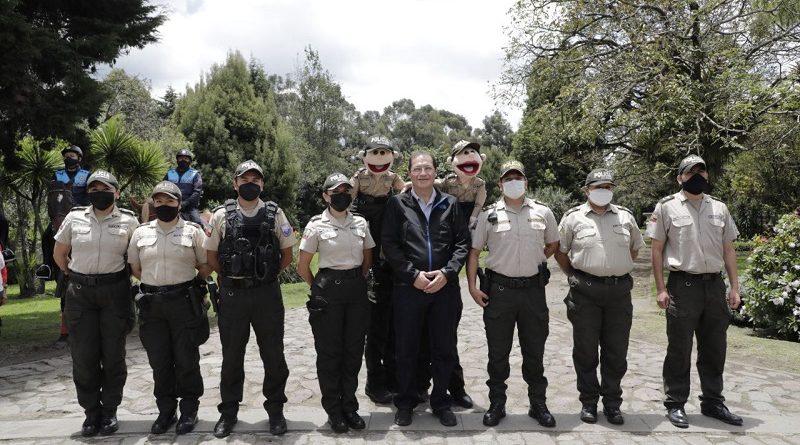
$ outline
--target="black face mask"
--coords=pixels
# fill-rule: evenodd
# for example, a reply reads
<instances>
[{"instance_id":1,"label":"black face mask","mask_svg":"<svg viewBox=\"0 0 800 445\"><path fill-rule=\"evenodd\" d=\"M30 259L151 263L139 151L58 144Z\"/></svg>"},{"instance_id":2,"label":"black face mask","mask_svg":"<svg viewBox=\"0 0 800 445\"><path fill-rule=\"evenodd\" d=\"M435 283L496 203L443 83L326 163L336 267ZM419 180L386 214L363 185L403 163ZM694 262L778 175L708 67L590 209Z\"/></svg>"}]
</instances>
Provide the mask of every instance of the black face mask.
<instances>
[{"instance_id":1,"label":"black face mask","mask_svg":"<svg viewBox=\"0 0 800 445\"><path fill-rule=\"evenodd\" d=\"M341 212L346 210L350 206L352 199L350 193L344 193L337 193L330 196L330 207L337 211Z\"/></svg>"},{"instance_id":2,"label":"black face mask","mask_svg":"<svg viewBox=\"0 0 800 445\"><path fill-rule=\"evenodd\" d=\"M704 192L708 184L708 182L701 174L697 173L681 184L683 190L691 194L698 195Z\"/></svg>"},{"instance_id":3,"label":"black face mask","mask_svg":"<svg viewBox=\"0 0 800 445\"><path fill-rule=\"evenodd\" d=\"M244 183L239 186L238 191L239 196L246 201L252 201L258 198L261 192L261 188L258 184L252 183Z\"/></svg>"},{"instance_id":4,"label":"black face mask","mask_svg":"<svg viewBox=\"0 0 800 445\"><path fill-rule=\"evenodd\" d=\"M107 209L114 204L114 192L108 191L97 191L88 193L89 200L92 206L97 209L102 211Z\"/></svg>"},{"instance_id":5,"label":"black face mask","mask_svg":"<svg viewBox=\"0 0 800 445\"><path fill-rule=\"evenodd\" d=\"M190 163L187 161L180 161L176 164L178 165L178 170L188 170Z\"/></svg>"},{"instance_id":6,"label":"black face mask","mask_svg":"<svg viewBox=\"0 0 800 445\"><path fill-rule=\"evenodd\" d=\"M157 217L160 221L169 222L174 220L177 216L179 212L179 206L174 207L166 205L162 205L155 207L155 212Z\"/></svg>"},{"instance_id":7,"label":"black face mask","mask_svg":"<svg viewBox=\"0 0 800 445\"><path fill-rule=\"evenodd\" d=\"M69 158L65 158L64 160L64 164L66 168L70 168L79 165L80 161L79 159Z\"/></svg>"}]
</instances>

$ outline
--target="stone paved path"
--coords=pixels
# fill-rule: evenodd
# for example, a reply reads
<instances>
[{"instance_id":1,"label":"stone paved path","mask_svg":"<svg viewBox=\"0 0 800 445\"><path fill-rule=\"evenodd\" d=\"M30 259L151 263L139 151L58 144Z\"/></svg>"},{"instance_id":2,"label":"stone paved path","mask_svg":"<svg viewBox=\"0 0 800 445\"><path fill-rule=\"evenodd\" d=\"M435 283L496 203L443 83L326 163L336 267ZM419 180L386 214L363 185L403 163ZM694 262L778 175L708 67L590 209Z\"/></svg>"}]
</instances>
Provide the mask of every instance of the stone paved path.
<instances>
[{"instance_id":1,"label":"stone paved path","mask_svg":"<svg viewBox=\"0 0 800 445\"><path fill-rule=\"evenodd\" d=\"M428 413L419 412L410 430L392 426L393 412L389 406L376 406L363 395L365 372L362 366L359 394L360 412L369 420L368 431L336 435L328 431L320 404L312 337L304 307L287 311L285 348L290 374L286 390L289 401L285 409L291 432L279 439L267 434L261 389L262 369L253 337L247 349L244 401L235 433L225 441L217 441L210 433L218 416L216 409L221 359L219 339L215 330L200 352L206 392L201 400L200 423L195 433L178 438L171 434L158 437L146 435L157 412L152 394L152 378L144 350L135 335L128 338L128 379L119 413L121 428L115 436L87 442L132 443L158 442L199 443L207 441L249 443L272 441L301 444L386 442L391 443L570 443L655 443L678 444L737 443L800 444L800 376L728 361L725 382L729 408L746 419L743 427L730 427L699 415L699 403L696 398L699 382L692 369L692 399L687 406L691 427L683 431L675 429L664 419L660 376L664 347L632 339L629 355L629 370L623 382L626 425L617 428L602 420L594 426L581 423L577 417L579 408L571 359L571 326L562 315L566 281L551 259L553 277L547 291L551 310L550 331L545 358L546 375L549 379L548 404L559 422L556 430L545 430L527 416L527 393L520 373L521 359L517 345L513 351L508 403L509 416L499 427L486 430L480 419L488 404L486 382L486 349L481 312L464 289L465 310L459 330L459 348L468 391L476 402L475 409L458 411L459 425L451 430L443 427ZM0 440L16 443L66 443L84 440L78 435L83 416L75 398L70 358L67 352L63 356L0 368Z\"/></svg>"}]
</instances>

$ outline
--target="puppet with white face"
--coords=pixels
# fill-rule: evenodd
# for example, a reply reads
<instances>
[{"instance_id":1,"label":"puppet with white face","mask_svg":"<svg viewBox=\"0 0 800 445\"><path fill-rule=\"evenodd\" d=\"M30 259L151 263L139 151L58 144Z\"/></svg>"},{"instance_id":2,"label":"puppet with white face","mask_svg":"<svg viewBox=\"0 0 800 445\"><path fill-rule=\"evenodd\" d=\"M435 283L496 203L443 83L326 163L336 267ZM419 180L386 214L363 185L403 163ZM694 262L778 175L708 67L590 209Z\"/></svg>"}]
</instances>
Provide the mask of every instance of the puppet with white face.
<instances>
[{"instance_id":1,"label":"puppet with white face","mask_svg":"<svg viewBox=\"0 0 800 445\"><path fill-rule=\"evenodd\" d=\"M487 194L485 181L478 177L486 154L480 154L480 147L479 143L462 140L455 144L448 159L454 172L441 179L437 179L436 187L440 190L456 197L463 214L469 218L469 226L473 226L486 200Z\"/></svg>"}]
</instances>

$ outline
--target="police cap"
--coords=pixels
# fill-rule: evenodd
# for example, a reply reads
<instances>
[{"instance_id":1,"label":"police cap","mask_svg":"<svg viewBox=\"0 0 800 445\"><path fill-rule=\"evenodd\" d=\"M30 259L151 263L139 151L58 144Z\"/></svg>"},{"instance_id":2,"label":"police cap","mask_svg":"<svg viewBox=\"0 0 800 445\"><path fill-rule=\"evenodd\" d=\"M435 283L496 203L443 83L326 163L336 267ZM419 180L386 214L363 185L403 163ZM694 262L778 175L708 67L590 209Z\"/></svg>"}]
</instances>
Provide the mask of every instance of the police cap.
<instances>
[{"instance_id":1,"label":"police cap","mask_svg":"<svg viewBox=\"0 0 800 445\"><path fill-rule=\"evenodd\" d=\"M97 170L90 175L87 181L87 185L91 185L93 182L98 181L110 187L113 187L115 190L118 189L118 183L117 179L114 175L107 171L103 170Z\"/></svg>"},{"instance_id":2,"label":"police cap","mask_svg":"<svg viewBox=\"0 0 800 445\"><path fill-rule=\"evenodd\" d=\"M366 149L367 151L369 150L382 148L392 150L394 149L393 145L389 139L383 136L377 135L369 138Z\"/></svg>"},{"instance_id":3,"label":"police cap","mask_svg":"<svg viewBox=\"0 0 800 445\"><path fill-rule=\"evenodd\" d=\"M181 200L182 196L181 191L175 183L168 181L162 181L155 186L151 194L151 197L155 197L155 195L160 194L165 194L175 199Z\"/></svg>"},{"instance_id":4,"label":"police cap","mask_svg":"<svg viewBox=\"0 0 800 445\"><path fill-rule=\"evenodd\" d=\"M516 171L525 176L524 167L522 163L518 161L514 160L504 162L501 166L501 171L500 178L504 177L508 173L511 171Z\"/></svg>"},{"instance_id":5,"label":"police cap","mask_svg":"<svg viewBox=\"0 0 800 445\"><path fill-rule=\"evenodd\" d=\"M467 148L472 148L476 150L476 151L480 151L480 145L476 142L470 142L465 140L461 140L455 144L451 150L451 158L456 156L459 153Z\"/></svg>"},{"instance_id":6,"label":"police cap","mask_svg":"<svg viewBox=\"0 0 800 445\"><path fill-rule=\"evenodd\" d=\"M251 160L247 160L238 165L235 171L235 177L239 177L248 171L252 170L257 172L264 179L264 174L262 169L255 161Z\"/></svg>"},{"instance_id":7,"label":"police cap","mask_svg":"<svg viewBox=\"0 0 800 445\"><path fill-rule=\"evenodd\" d=\"M593 170L586 176L585 186L607 184L615 185L613 174L610 170L602 168Z\"/></svg>"},{"instance_id":8,"label":"police cap","mask_svg":"<svg viewBox=\"0 0 800 445\"><path fill-rule=\"evenodd\" d=\"M325 181L323 187L323 191L328 191L333 190L343 184L351 185L348 179L343 173L336 172L328 176Z\"/></svg>"},{"instance_id":9,"label":"police cap","mask_svg":"<svg viewBox=\"0 0 800 445\"><path fill-rule=\"evenodd\" d=\"M705 161L700 156L692 154L686 157L680 162L678 169L678 174L681 175L691 170L694 166L698 164L702 164L705 169L706 165Z\"/></svg>"}]
</instances>

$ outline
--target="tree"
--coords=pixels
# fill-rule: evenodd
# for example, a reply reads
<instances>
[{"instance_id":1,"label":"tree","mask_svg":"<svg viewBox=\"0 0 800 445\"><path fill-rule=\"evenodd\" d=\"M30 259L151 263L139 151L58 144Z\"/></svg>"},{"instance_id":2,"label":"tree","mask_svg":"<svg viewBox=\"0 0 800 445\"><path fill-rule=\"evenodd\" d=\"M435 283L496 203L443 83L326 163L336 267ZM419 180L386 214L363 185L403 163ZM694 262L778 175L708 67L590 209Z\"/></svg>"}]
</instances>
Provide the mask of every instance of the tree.
<instances>
[{"instance_id":1,"label":"tree","mask_svg":"<svg viewBox=\"0 0 800 445\"><path fill-rule=\"evenodd\" d=\"M492 115L483 118L483 129L477 129L472 133L480 139L482 145L487 146L494 146L499 148L505 153L510 153L512 148L512 140L514 133L509 122L500 111L495 110Z\"/></svg>"},{"instance_id":2,"label":"tree","mask_svg":"<svg viewBox=\"0 0 800 445\"><path fill-rule=\"evenodd\" d=\"M159 117L164 120L167 120L171 118L174 112L176 103L179 98L179 96L171 85L167 87L164 95L161 100L157 102L157 109L156 111Z\"/></svg>"},{"instance_id":3,"label":"tree","mask_svg":"<svg viewBox=\"0 0 800 445\"><path fill-rule=\"evenodd\" d=\"M62 163L61 157L57 151L53 151L51 147L63 147L67 143L56 139L37 140L29 135L20 140L17 152L19 161L17 168L8 170L6 175L1 179L3 188L13 191L16 222L16 241L15 246L20 255L17 263L19 267L17 276L20 286L20 297L29 297L36 293L36 281L33 273L39 262L36 253L40 238L44 234L45 228L42 223L43 208L47 194L48 185L53 173Z\"/></svg>"},{"instance_id":4,"label":"tree","mask_svg":"<svg viewBox=\"0 0 800 445\"><path fill-rule=\"evenodd\" d=\"M106 96L98 81L92 78L98 64L113 64L120 54L132 47L141 48L157 39L156 30L166 19L158 7L145 0L89 0L78 2L45 2L29 0L4 1L0 7L0 104L0 143L6 168L16 169L20 163L17 141L27 134L44 139L50 137L74 137L76 124L85 119L94 120Z\"/></svg>"},{"instance_id":5,"label":"tree","mask_svg":"<svg viewBox=\"0 0 800 445\"><path fill-rule=\"evenodd\" d=\"M289 146L292 140L281 133L279 118L274 100L270 97L264 98L257 96L252 84L248 65L240 53L229 53L225 64L212 66L208 74L204 75L194 88L187 88L186 93L177 103L174 117L177 127L193 145L195 157L193 165L201 171L204 181L204 203L220 203L227 197L232 197L232 174L238 164L246 159L254 159L265 170L265 197L277 201L283 208L290 208L294 205L295 185L298 173L298 166L294 155L296 147Z\"/></svg>"},{"instance_id":6,"label":"tree","mask_svg":"<svg viewBox=\"0 0 800 445\"><path fill-rule=\"evenodd\" d=\"M150 92L151 88L149 80L129 75L122 69L113 69L101 83L106 93L108 98L101 108L99 122L103 123L115 117L123 119L126 130L143 139L154 139L158 137L159 130L164 124L164 118L160 116L159 103L152 99Z\"/></svg>"},{"instance_id":7,"label":"tree","mask_svg":"<svg viewBox=\"0 0 800 445\"><path fill-rule=\"evenodd\" d=\"M527 107L519 141L515 140L515 149L525 151L545 147L548 154L568 153L581 160L587 152L599 152L604 155L617 151L672 166L689 152L703 154L713 178L719 175L725 162L734 154L746 148L753 133L775 114L798 114L797 108L786 110L786 103L796 99L800 35L800 4L795 0L719 0L715 1L677 0L616 0L601 2L578 0L535 0L517 3L512 12L512 30L506 56L506 67L500 95L508 100L514 98L520 90L527 89Z\"/></svg>"}]
</instances>

